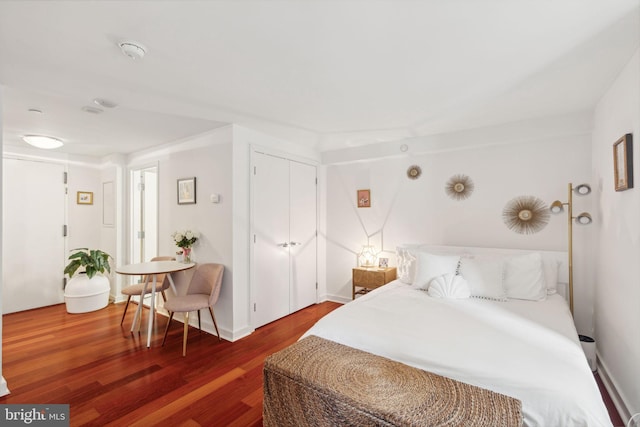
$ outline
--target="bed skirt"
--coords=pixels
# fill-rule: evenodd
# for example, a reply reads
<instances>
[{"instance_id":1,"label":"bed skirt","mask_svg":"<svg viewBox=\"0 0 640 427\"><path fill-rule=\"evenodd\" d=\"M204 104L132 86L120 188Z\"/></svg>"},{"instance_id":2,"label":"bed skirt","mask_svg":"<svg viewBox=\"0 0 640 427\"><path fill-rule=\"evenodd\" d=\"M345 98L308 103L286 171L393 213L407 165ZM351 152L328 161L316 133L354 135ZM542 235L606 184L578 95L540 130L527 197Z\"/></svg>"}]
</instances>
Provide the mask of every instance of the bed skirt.
<instances>
[{"instance_id":1,"label":"bed skirt","mask_svg":"<svg viewBox=\"0 0 640 427\"><path fill-rule=\"evenodd\" d=\"M267 358L264 365L264 392L263 423L265 427L309 426L522 426L521 404L519 400L418 369L375 355L314 336L309 336Z\"/></svg>"}]
</instances>

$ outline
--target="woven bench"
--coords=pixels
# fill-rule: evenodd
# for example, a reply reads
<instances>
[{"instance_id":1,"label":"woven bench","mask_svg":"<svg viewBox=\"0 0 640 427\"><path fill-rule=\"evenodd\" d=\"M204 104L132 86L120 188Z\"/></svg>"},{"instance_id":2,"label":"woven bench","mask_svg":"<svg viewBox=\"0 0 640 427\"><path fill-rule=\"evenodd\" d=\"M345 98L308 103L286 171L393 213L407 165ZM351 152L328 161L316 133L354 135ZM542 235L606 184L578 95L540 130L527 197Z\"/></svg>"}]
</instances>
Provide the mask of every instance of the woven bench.
<instances>
[{"instance_id":1,"label":"woven bench","mask_svg":"<svg viewBox=\"0 0 640 427\"><path fill-rule=\"evenodd\" d=\"M519 400L418 369L378 356L314 336L310 336L266 358L264 366L264 393L263 422L265 427L340 426L484 426L522 426L521 404Z\"/></svg>"}]
</instances>

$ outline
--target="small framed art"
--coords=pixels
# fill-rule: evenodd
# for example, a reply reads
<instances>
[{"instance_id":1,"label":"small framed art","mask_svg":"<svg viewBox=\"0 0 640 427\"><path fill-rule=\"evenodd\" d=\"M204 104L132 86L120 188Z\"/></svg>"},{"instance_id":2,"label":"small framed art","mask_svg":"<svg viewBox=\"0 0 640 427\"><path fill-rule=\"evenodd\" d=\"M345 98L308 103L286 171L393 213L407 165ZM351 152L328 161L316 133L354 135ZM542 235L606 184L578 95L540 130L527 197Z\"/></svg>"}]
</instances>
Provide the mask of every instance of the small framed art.
<instances>
[{"instance_id":1,"label":"small framed art","mask_svg":"<svg viewBox=\"0 0 640 427\"><path fill-rule=\"evenodd\" d=\"M379 268L381 268L385 269L389 267L389 263L388 265L389 259L387 258L379 258Z\"/></svg>"},{"instance_id":2,"label":"small framed art","mask_svg":"<svg viewBox=\"0 0 640 427\"><path fill-rule=\"evenodd\" d=\"M357 190L357 207L360 208L366 208L371 207L370 189L361 189L361 190Z\"/></svg>"},{"instance_id":3,"label":"small framed art","mask_svg":"<svg viewBox=\"0 0 640 427\"><path fill-rule=\"evenodd\" d=\"M196 204L196 180L195 176L190 178L183 178L177 180L177 202L179 205L184 204Z\"/></svg>"},{"instance_id":4,"label":"small framed art","mask_svg":"<svg viewBox=\"0 0 640 427\"><path fill-rule=\"evenodd\" d=\"M93 192L79 191L77 193L77 204L82 205L92 205L93 203Z\"/></svg>"},{"instance_id":5,"label":"small framed art","mask_svg":"<svg viewBox=\"0 0 640 427\"><path fill-rule=\"evenodd\" d=\"M614 168L615 191L623 191L633 188L633 155L632 134L626 134L613 144Z\"/></svg>"}]
</instances>

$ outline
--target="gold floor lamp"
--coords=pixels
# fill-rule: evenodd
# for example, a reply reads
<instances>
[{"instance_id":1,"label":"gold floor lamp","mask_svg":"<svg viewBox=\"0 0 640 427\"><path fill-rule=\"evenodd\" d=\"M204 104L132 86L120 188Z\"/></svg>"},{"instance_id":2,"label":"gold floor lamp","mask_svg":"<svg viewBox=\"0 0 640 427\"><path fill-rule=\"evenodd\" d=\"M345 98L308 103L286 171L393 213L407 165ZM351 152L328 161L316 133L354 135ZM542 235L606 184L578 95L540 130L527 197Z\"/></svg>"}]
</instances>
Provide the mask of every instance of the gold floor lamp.
<instances>
[{"instance_id":1,"label":"gold floor lamp","mask_svg":"<svg viewBox=\"0 0 640 427\"><path fill-rule=\"evenodd\" d=\"M573 193L580 196L587 195L591 192L591 187L587 184L583 184L573 187L573 183L568 183L568 201L564 203L558 200L555 201L551 204L550 209L551 213L556 214L562 213L564 210L564 206L567 206L568 244L568 262L569 284L569 303L572 316L574 311L573 294L573 230L573 221L580 225L586 225L592 223L592 218L590 214L586 212L581 213L575 217L573 215L573 208L572 199Z\"/></svg>"}]
</instances>

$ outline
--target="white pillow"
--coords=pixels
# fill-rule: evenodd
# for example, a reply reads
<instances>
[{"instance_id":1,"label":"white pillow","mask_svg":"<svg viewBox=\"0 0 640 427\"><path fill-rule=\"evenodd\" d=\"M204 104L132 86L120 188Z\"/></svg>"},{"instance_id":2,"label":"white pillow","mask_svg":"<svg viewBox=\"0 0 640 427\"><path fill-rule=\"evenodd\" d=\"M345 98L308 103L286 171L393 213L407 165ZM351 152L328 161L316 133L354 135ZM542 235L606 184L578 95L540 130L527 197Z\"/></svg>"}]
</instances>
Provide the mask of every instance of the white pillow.
<instances>
[{"instance_id":1,"label":"white pillow","mask_svg":"<svg viewBox=\"0 0 640 427\"><path fill-rule=\"evenodd\" d=\"M452 273L447 273L431 280L427 292L431 297L440 298L445 298L460 299L469 298L471 294L468 282L462 276Z\"/></svg>"},{"instance_id":2,"label":"white pillow","mask_svg":"<svg viewBox=\"0 0 640 427\"><path fill-rule=\"evenodd\" d=\"M449 273L455 274L457 270L460 259L460 256L454 256L436 255L424 252L420 252L416 254L416 268L415 277L413 282L413 286L419 289L427 289L432 279L439 276Z\"/></svg>"},{"instance_id":3,"label":"white pillow","mask_svg":"<svg viewBox=\"0 0 640 427\"><path fill-rule=\"evenodd\" d=\"M407 249L401 248L397 248L396 252L397 258L397 279L404 283L408 284L412 284L414 280L416 267L416 257Z\"/></svg>"},{"instance_id":4,"label":"white pillow","mask_svg":"<svg viewBox=\"0 0 640 427\"><path fill-rule=\"evenodd\" d=\"M543 259L543 267L546 285L546 290L548 295L556 294L559 274L560 261L552 259Z\"/></svg>"},{"instance_id":5,"label":"white pillow","mask_svg":"<svg viewBox=\"0 0 640 427\"><path fill-rule=\"evenodd\" d=\"M492 258L488 259L463 257L460 262L460 274L468 281L470 288L472 297L488 299L506 302L507 298L503 282L503 270L504 260L501 258Z\"/></svg>"},{"instance_id":6,"label":"white pillow","mask_svg":"<svg viewBox=\"0 0 640 427\"><path fill-rule=\"evenodd\" d=\"M541 254L537 252L528 254L515 256L511 256L506 259L504 273L504 284L508 298L538 301L546 299L547 290Z\"/></svg>"}]
</instances>

